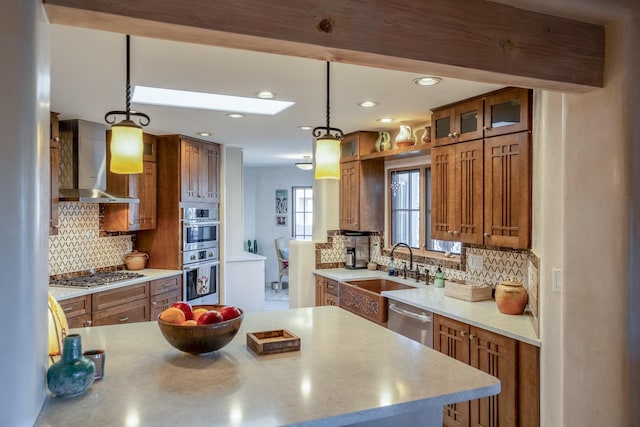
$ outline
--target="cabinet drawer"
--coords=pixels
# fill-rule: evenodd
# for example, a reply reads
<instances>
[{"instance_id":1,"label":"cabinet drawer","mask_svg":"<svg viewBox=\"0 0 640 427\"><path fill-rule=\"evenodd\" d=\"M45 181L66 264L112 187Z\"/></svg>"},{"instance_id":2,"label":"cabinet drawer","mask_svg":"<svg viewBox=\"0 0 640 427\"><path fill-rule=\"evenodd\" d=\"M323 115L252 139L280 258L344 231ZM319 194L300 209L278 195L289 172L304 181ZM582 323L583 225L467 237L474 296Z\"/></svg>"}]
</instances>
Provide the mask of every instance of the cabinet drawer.
<instances>
[{"instance_id":1,"label":"cabinet drawer","mask_svg":"<svg viewBox=\"0 0 640 427\"><path fill-rule=\"evenodd\" d=\"M108 291L101 292L93 294L92 309L94 313L112 307L143 299L146 304L149 300L149 282L124 287Z\"/></svg>"},{"instance_id":2,"label":"cabinet drawer","mask_svg":"<svg viewBox=\"0 0 640 427\"><path fill-rule=\"evenodd\" d=\"M91 295L85 295L87 296L76 297L64 300L59 301L62 308L68 321L72 318L83 315L91 313Z\"/></svg>"},{"instance_id":3,"label":"cabinet drawer","mask_svg":"<svg viewBox=\"0 0 640 427\"><path fill-rule=\"evenodd\" d=\"M330 294L325 294L325 296L324 305L331 306L339 306L339 300L337 296Z\"/></svg>"},{"instance_id":4,"label":"cabinet drawer","mask_svg":"<svg viewBox=\"0 0 640 427\"><path fill-rule=\"evenodd\" d=\"M83 315L69 318L67 318L69 328L78 328L87 327L92 325L92 320L91 315L92 314L88 313Z\"/></svg>"},{"instance_id":5,"label":"cabinet drawer","mask_svg":"<svg viewBox=\"0 0 640 427\"><path fill-rule=\"evenodd\" d=\"M139 322L150 320L149 319L149 304L148 299L143 299L102 310L93 313L93 326L98 326Z\"/></svg>"},{"instance_id":6,"label":"cabinet drawer","mask_svg":"<svg viewBox=\"0 0 640 427\"><path fill-rule=\"evenodd\" d=\"M327 279L325 283L325 293L333 295L337 297L339 288L338 287L338 282L337 282L333 280Z\"/></svg>"},{"instance_id":7,"label":"cabinet drawer","mask_svg":"<svg viewBox=\"0 0 640 427\"><path fill-rule=\"evenodd\" d=\"M169 292L151 297L150 302L150 320L156 320L160 313L166 309L170 307L170 305L181 300L181 290L174 290L176 291Z\"/></svg>"},{"instance_id":8,"label":"cabinet drawer","mask_svg":"<svg viewBox=\"0 0 640 427\"><path fill-rule=\"evenodd\" d=\"M181 282L181 276L177 275L176 276L160 279L154 280L150 282L150 295L152 296L164 293L173 291L180 290Z\"/></svg>"}]
</instances>

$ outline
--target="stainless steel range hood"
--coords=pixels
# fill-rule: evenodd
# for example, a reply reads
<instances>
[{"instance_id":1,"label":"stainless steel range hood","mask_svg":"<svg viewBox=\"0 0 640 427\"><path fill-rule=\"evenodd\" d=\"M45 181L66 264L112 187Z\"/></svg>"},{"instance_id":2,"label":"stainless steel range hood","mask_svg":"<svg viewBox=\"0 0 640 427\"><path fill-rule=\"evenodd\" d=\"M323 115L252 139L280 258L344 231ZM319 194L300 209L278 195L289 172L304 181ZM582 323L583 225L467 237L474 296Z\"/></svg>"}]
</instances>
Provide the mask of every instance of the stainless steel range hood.
<instances>
[{"instance_id":1,"label":"stainless steel range hood","mask_svg":"<svg viewBox=\"0 0 640 427\"><path fill-rule=\"evenodd\" d=\"M124 197L120 195L106 193L106 125L78 119L60 121L59 125L60 131L60 166L59 177L60 201L76 201L90 203L139 203L139 199Z\"/></svg>"}]
</instances>

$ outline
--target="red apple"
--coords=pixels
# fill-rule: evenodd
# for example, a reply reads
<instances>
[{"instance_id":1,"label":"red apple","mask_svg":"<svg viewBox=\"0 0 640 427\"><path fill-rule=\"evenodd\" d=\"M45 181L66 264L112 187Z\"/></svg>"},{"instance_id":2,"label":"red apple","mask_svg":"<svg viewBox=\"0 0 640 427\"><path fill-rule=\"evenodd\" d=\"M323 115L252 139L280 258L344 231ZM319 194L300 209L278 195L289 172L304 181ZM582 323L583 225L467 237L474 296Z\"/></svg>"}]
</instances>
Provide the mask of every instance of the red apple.
<instances>
[{"instance_id":1,"label":"red apple","mask_svg":"<svg viewBox=\"0 0 640 427\"><path fill-rule=\"evenodd\" d=\"M176 302L172 304L171 304L170 308L171 307L177 308L184 312L186 321L187 320L193 320L194 318L192 307L188 303L180 301L181 302Z\"/></svg>"},{"instance_id":2,"label":"red apple","mask_svg":"<svg viewBox=\"0 0 640 427\"><path fill-rule=\"evenodd\" d=\"M235 318L241 315L240 311L237 307L233 306L224 306L219 310L222 316L225 321L228 320Z\"/></svg>"},{"instance_id":3,"label":"red apple","mask_svg":"<svg viewBox=\"0 0 640 427\"><path fill-rule=\"evenodd\" d=\"M197 325L212 324L218 323L223 321L224 320L222 316L219 312L214 310L210 310L200 316L197 321Z\"/></svg>"}]
</instances>

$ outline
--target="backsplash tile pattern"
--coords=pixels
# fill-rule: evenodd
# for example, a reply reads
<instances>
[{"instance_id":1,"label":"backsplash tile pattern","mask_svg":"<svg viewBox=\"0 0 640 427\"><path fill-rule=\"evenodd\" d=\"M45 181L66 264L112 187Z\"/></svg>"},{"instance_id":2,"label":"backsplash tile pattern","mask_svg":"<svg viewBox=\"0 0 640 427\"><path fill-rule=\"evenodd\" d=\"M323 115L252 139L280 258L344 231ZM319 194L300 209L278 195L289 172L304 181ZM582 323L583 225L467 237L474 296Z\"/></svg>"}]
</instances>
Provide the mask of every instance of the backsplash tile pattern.
<instances>
[{"instance_id":1,"label":"backsplash tile pattern","mask_svg":"<svg viewBox=\"0 0 640 427\"><path fill-rule=\"evenodd\" d=\"M69 273L118 265L122 265L124 261L124 255L132 251L132 236L126 235L111 237L100 237L99 204L68 202L59 204L59 230L58 235L49 237L49 275Z\"/></svg>"}]
</instances>

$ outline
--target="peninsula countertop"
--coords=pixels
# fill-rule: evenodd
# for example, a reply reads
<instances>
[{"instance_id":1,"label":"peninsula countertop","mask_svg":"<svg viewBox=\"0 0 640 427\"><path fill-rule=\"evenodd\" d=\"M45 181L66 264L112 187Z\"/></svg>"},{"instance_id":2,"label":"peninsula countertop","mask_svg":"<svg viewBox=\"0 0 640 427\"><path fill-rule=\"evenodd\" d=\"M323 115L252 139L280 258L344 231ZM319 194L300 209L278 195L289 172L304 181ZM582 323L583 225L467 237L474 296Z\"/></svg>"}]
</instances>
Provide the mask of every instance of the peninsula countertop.
<instances>
[{"instance_id":1,"label":"peninsula countertop","mask_svg":"<svg viewBox=\"0 0 640 427\"><path fill-rule=\"evenodd\" d=\"M48 396L35 426L69 426L90 424L104 426L143 425L233 426L265 426L295 425L334 426L364 422L376 424L377 419L423 413L432 414L425 425L442 424L442 405L498 394L501 388L498 379L339 308L327 306L247 314L236 337L224 348L208 355L194 356L176 350L163 339L156 322L74 329L82 336L83 349L102 348L106 350L105 378L95 382L85 395L70 399ZM246 333L286 328L301 338L301 350L258 357L246 345Z\"/></svg>"},{"instance_id":2,"label":"peninsula countertop","mask_svg":"<svg viewBox=\"0 0 640 427\"><path fill-rule=\"evenodd\" d=\"M401 302L485 329L539 347L541 342L534 330L531 316L527 314L521 315L511 315L500 313L494 300L470 302L449 297L444 295L444 288L436 288L432 285L426 286L424 282L416 283L414 279L404 279L400 277L389 277L385 272L379 271L338 269L327 269L315 270L314 273L335 280L343 282L353 280L375 278L385 278L415 287L411 289L407 289L381 292L384 297Z\"/></svg>"}]
</instances>

